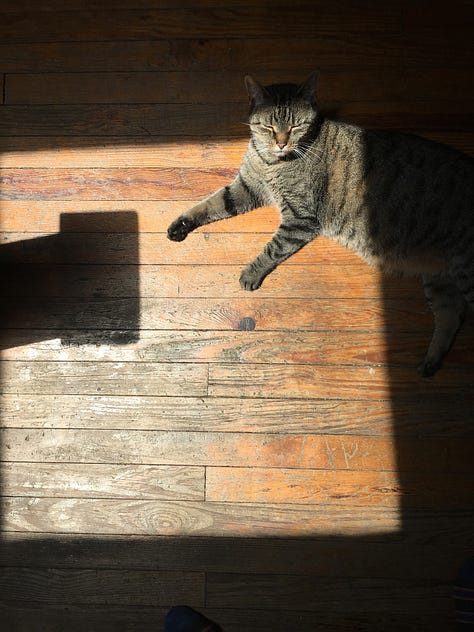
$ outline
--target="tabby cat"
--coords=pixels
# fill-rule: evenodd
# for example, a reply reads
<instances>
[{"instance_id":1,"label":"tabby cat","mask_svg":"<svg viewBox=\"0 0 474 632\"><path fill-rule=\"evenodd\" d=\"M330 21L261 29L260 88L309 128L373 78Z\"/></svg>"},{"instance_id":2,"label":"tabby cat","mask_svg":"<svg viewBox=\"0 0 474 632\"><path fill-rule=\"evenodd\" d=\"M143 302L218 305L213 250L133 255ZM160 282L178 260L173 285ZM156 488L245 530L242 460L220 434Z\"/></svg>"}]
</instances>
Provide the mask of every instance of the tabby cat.
<instances>
[{"instance_id":1,"label":"tabby cat","mask_svg":"<svg viewBox=\"0 0 474 632\"><path fill-rule=\"evenodd\" d=\"M425 294L433 310L435 324L433 337L419 371L423 376L431 376L437 371L462 322L467 305L474 309L474 160L454 149L411 135L390 131L376 131L326 119L321 115L316 103L317 71L302 84L277 84L264 87L248 75L245 80L250 102L250 142L238 174L232 183L209 196L176 219L168 229L168 237L175 241L184 240L188 233L200 226L266 205L274 205L280 209L282 219L279 228L255 260L243 270L239 281L244 290L256 290L271 271L318 235L323 235L353 250L365 261L385 271L422 275Z\"/></svg>"}]
</instances>

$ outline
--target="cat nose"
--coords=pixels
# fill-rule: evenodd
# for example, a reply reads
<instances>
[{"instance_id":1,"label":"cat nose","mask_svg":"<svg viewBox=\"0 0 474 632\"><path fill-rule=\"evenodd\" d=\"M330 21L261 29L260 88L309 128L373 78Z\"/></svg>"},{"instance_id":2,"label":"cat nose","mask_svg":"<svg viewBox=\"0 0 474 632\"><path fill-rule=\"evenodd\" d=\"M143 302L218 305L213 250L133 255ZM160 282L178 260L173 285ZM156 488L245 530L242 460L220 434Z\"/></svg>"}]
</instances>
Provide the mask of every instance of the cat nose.
<instances>
[{"instance_id":1,"label":"cat nose","mask_svg":"<svg viewBox=\"0 0 474 632\"><path fill-rule=\"evenodd\" d=\"M280 149L281 150L288 144L286 143L277 143L277 145Z\"/></svg>"}]
</instances>

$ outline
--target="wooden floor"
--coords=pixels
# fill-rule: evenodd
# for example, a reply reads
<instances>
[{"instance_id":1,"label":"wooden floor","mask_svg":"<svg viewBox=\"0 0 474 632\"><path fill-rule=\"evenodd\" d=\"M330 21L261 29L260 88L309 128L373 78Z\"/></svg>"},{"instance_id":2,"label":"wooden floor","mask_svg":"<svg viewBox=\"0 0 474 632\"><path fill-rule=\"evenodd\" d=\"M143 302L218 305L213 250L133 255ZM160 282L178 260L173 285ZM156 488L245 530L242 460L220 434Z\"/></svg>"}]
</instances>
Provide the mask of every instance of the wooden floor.
<instances>
[{"instance_id":1,"label":"wooden floor","mask_svg":"<svg viewBox=\"0 0 474 632\"><path fill-rule=\"evenodd\" d=\"M170 221L199 198L232 180L246 146L244 74L251 72L263 82L302 80L316 65L321 68L320 104L335 116L365 125L406 129L474 153L474 6L471 1L387 0L286 2L282 0L43 0L0 3L0 79L4 87L0 112L0 186L2 286L0 626L3 632L158 632L168 607L186 602L222 622L225 632L413 632L453 630L452 583L474 546L473 468L474 320L471 315L441 373L429 381L414 372L430 339L432 323L417 280L383 278L348 252L322 239L283 264L254 295L239 290L239 270L254 258L279 223L276 210L268 208L197 231L181 244L169 242L164 234Z\"/></svg>"}]
</instances>

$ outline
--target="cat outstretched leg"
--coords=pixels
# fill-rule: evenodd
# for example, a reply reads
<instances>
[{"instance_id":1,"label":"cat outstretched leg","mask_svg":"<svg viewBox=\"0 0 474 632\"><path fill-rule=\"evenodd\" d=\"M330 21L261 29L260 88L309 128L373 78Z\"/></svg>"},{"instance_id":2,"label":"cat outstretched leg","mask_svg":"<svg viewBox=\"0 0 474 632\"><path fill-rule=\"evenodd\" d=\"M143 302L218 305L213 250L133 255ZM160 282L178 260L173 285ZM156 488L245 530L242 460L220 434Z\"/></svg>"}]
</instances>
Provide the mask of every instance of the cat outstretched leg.
<instances>
[{"instance_id":1,"label":"cat outstretched leg","mask_svg":"<svg viewBox=\"0 0 474 632\"><path fill-rule=\"evenodd\" d=\"M427 274L422 276L425 294L434 316L435 326L432 339L429 346L428 351L423 361L417 369L421 376L428 377L434 375L441 365L443 359L450 348L463 321L466 309L466 301L457 286L453 278L441 274L435 275Z\"/></svg>"},{"instance_id":2,"label":"cat outstretched leg","mask_svg":"<svg viewBox=\"0 0 474 632\"><path fill-rule=\"evenodd\" d=\"M285 215L282 213L284 221L275 234L255 260L244 269L240 277L240 285L245 290L252 291L258 289L267 275L274 270L277 266L299 250L305 245L314 239L319 233L319 229L314 229L314 221L312 226L307 222L291 222L285 223Z\"/></svg>"},{"instance_id":3,"label":"cat outstretched leg","mask_svg":"<svg viewBox=\"0 0 474 632\"><path fill-rule=\"evenodd\" d=\"M168 239L175 241L183 241L190 232L203 225L249 211L263 205L261 201L248 185L240 172L232 184L218 190L197 204L177 218L168 228Z\"/></svg>"}]
</instances>

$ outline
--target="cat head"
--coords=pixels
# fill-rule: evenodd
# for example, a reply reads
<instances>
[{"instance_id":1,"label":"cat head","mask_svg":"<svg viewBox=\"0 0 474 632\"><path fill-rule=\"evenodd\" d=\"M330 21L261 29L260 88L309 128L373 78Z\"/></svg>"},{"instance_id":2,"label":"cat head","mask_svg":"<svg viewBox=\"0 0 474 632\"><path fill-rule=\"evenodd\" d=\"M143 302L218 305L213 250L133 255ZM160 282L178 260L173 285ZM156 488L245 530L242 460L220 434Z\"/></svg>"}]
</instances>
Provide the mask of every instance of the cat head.
<instances>
[{"instance_id":1,"label":"cat head","mask_svg":"<svg viewBox=\"0 0 474 632\"><path fill-rule=\"evenodd\" d=\"M250 105L249 123L254 144L258 152L264 157L273 161L285 159L291 156L297 156L302 151L317 117L316 90L319 75L319 71L314 71L303 84L276 84L264 87L247 74L245 79Z\"/></svg>"}]
</instances>

